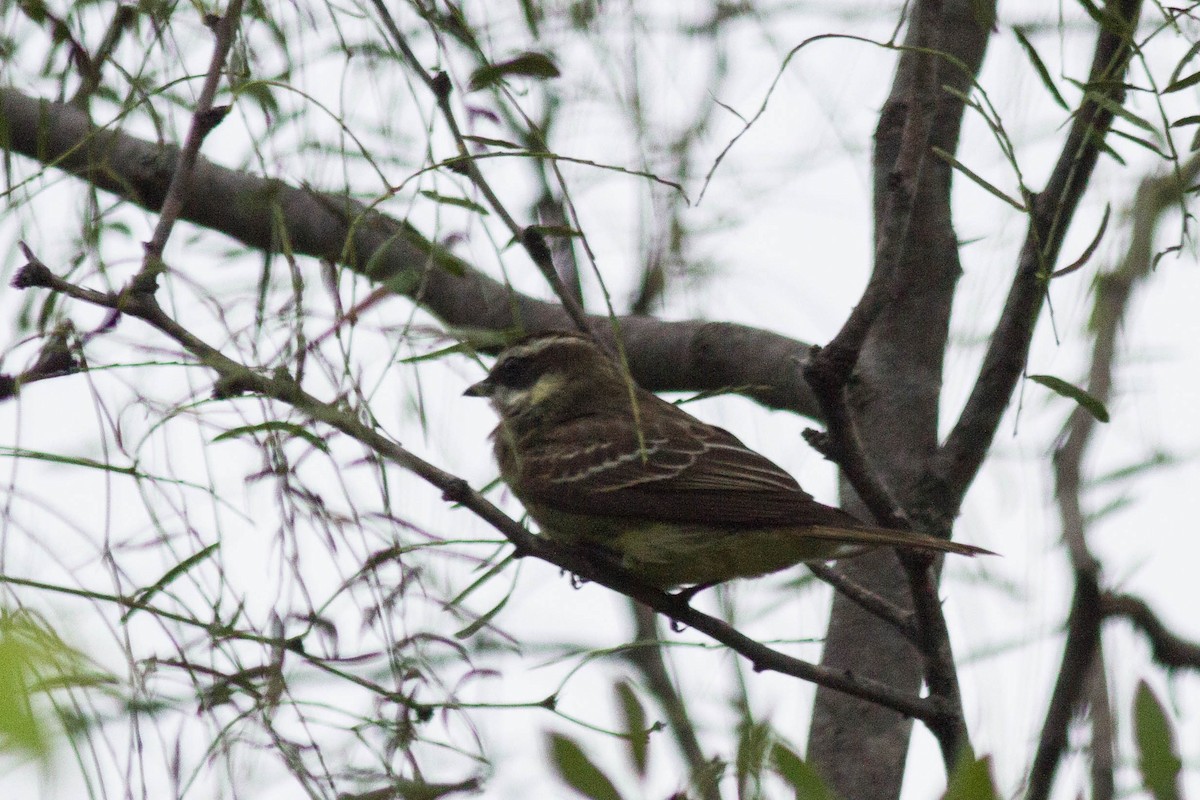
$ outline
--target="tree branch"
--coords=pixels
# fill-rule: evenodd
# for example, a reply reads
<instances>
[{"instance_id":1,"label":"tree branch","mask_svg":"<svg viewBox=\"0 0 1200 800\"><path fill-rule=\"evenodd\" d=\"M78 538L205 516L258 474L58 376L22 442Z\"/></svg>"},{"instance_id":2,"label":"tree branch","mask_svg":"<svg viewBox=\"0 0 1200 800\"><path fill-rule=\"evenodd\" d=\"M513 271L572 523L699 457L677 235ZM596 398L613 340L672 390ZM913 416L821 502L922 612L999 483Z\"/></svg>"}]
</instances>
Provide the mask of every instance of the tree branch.
<instances>
[{"instance_id":1,"label":"tree branch","mask_svg":"<svg viewBox=\"0 0 1200 800\"><path fill-rule=\"evenodd\" d=\"M670 594L644 584L615 565L599 563L587 553L532 534L473 489L465 481L417 457L337 405L323 402L304 391L284 369L277 369L269 376L231 359L179 325L162 310L148 281L136 281L118 294L85 289L61 279L25 248L30 261L16 273L12 284L19 289L43 287L88 304L115 310L142 320L183 347L202 364L218 373L213 397L227 398L248 392L282 402L366 445L373 451L442 490L446 500L463 505L504 535L515 548L517 557L534 556L571 573L635 599L684 626L690 627L725 645L747 658L756 671L775 671L874 702L937 727L958 714L938 698L923 698L901 692L878 680L856 677L852 672L826 668L783 654L745 636L727 623L689 607L685 594Z\"/></svg>"},{"instance_id":2,"label":"tree branch","mask_svg":"<svg viewBox=\"0 0 1200 800\"><path fill-rule=\"evenodd\" d=\"M1179 171L1164 178L1149 178L1140 183L1131 212L1132 226L1130 242L1120 266L1098 278L1092 321L1094 337L1087 384L1087 392L1103 404L1112 396L1118 334L1125 321L1136 285L1151 275L1155 231L1162 212L1172 204L1200 170L1200 156L1193 156ZM1068 636L1055 690L1030 776L1030 798L1047 797L1067 740L1067 728L1074 705L1082 701L1080 685L1093 685L1096 692L1107 691L1099 626L1106 612L1099 607L1072 613L1068 620ZM1076 599L1083 597L1090 601L1098 596L1101 567L1087 545L1087 518L1082 507L1083 463L1097 426L1093 415L1081 407L1076 407L1068 418L1054 457L1055 498L1059 508L1063 537L1066 542L1076 580ZM1112 780L1111 774L1104 780L1099 774L1107 762L1111 773L1111 745L1100 742L1093 749L1093 772L1101 794ZM1094 726L1111 725L1111 721L1095 718Z\"/></svg>"},{"instance_id":3,"label":"tree branch","mask_svg":"<svg viewBox=\"0 0 1200 800\"><path fill-rule=\"evenodd\" d=\"M1104 7L1109 23L1100 29L1087 85L1089 89L1075 115L1069 135L1044 190L1026 198L1030 216L1028 230L1002 316L992 336L978 378L958 420L930 467L923 491L933 506L956 512L980 468L1026 364L1035 327L1064 238L1089 181L1114 117L1112 109L1124 103L1126 71L1134 48L1132 38L1140 13L1142 0L1109 0Z\"/></svg>"},{"instance_id":4,"label":"tree branch","mask_svg":"<svg viewBox=\"0 0 1200 800\"><path fill-rule=\"evenodd\" d=\"M1101 611L1106 618L1120 617L1129 621L1149 639L1154 660L1167 669L1185 669L1200 670L1200 644L1182 638L1170 631L1143 599L1127 594L1106 594L1101 597Z\"/></svg>"},{"instance_id":5,"label":"tree branch","mask_svg":"<svg viewBox=\"0 0 1200 800\"><path fill-rule=\"evenodd\" d=\"M193 189L186 198L179 218L227 235L264 252L278 252L280 240L289 242L290 252L340 264L413 299L450 326L494 330L521 328L530 332L574 327L559 305L516 293L420 235L416 229L340 194L323 193L215 165L200 156L193 173ZM816 418L821 413L801 372L811 345L770 332L736 324L699 321L666 322L643 316L617 317L633 378L650 391L732 391L770 407ZM0 116L7 124L6 148L78 177L154 212L159 210L167 190L176 151L120 132L96 127L80 109L27 96L12 88L0 88ZM587 321L597 336L611 343L613 324L607 316L590 315Z\"/></svg>"},{"instance_id":6,"label":"tree branch","mask_svg":"<svg viewBox=\"0 0 1200 800\"><path fill-rule=\"evenodd\" d=\"M237 32L242 8L242 0L231 0L223 16L205 18L215 34L213 51L201 90L195 104L186 138L173 166L171 177L152 238L146 244L141 274L145 275L160 268L165 246L190 190L191 181L203 140L228 112L228 107L214 108L213 105L221 73Z\"/></svg>"}]
</instances>

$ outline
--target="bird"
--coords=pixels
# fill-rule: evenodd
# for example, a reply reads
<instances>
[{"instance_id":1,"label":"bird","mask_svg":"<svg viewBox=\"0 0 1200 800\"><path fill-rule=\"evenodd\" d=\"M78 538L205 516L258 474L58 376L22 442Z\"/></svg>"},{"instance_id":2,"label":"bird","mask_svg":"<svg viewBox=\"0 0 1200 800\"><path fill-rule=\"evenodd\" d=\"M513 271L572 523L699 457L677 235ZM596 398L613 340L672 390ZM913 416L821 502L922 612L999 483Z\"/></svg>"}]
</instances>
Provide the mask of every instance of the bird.
<instances>
[{"instance_id":1,"label":"bird","mask_svg":"<svg viewBox=\"0 0 1200 800\"><path fill-rule=\"evenodd\" d=\"M828 561L883 547L973 555L991 551L919 533L868 526L846 511L817 502L790 474L722 428L706 423L636 384L623 366L587 335L554 331L524 336L502 350L485 378L466 389L465 396L487 398L501 419L491 436L501 477L547 538L603 555L646 584L665 590L684 586L701 587L773 573L807 561Z\"/></svg>"}]
</instances>

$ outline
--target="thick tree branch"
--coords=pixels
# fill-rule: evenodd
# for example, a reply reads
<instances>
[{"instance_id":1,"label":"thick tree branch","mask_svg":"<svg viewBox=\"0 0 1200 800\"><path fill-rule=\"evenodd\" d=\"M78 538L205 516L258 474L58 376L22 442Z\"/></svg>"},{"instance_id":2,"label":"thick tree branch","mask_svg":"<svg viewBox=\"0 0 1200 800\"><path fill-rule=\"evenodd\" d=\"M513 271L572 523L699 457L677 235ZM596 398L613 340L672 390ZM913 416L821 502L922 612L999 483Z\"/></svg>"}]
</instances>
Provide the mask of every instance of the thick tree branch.
<instances>
[{"instance_id":1,"label":"thick tree branch","mask_svg":"<svg viewBox=\"0 0 1200 800\"><path fill-rule=\"evenodd\" d=\"M500 330L518 327L533 331L574 327L559 305L518 294L422 236L410 224L393 219L343 195L323 193L215 165L200 156L179 218L227 235L261 251L274 252L287 240L291 252L339 263L412 298L452 327ZM643 316L617 317L632 374L639 384L653 391L733 391L770 407L818 418L820 411L801 372L811 345L769 332L735 324L698 321L666 322ZM154 212L161 209L177 151L117 131L98 128L79 109L30 97L10 88L0 88L0 119L7 133L6 148L78 177ZM596 335L611 342L613 325L607 316L592 315L587 319Z\"/></svg>"},{"instance_id":2,"label":"thick tree branch","mask_svg":"<svg viewBox=\"0 0 1200 800\"><path fill-rule=\"evenodd\" d=\"M684 626L690 627L731 648L749 660L756 671L773 671L812 682L881 705L936 727L957 716L957 711L937 698L923 698L897 690L880 681L858 677L848 670L834 670L791 657L747 637L722 620L689 607L686 594L670 594L644 584L615 565L600 563L581 550L560 545L530 532L473 489L465 481L421 459L359 420L358 416L336 404L324 402L309 394L281 367L269 375L235 361L182 327L162 310L154 296L155 287L147 281L136 281L118 294L85 289L58 278L27 249L23 248L30 261L14 276L13 285L21 289L42 287L82 302L117 311L142 320L183 347L202 364L218 373L213 396L224 399L248 392L282 402L366 445L374 452L413 473L443 491L445 499L463 505L504 535L516 549L516 555L540 558L587 581L596 583L639 601Z\"/></svg>"},{"instance_id":3,"label":"thick tree branch","mask_svg":"<svg viewBox=\"0 0 1200 800\"><path fill-rule=\"evenodd\" d=\"M1110 0L1103 6L1110 23L1100 30L1087 83L1088 91L1076 113L1065 145L1043 191L1026 198L1030 216L1028 230L1004 310L992 337L978 378L960 416L931 468L924 490L932 505L955 513L982 464L1016 386L1025 369L1035 327L1064 238L1085 191L1115 115L1112 109L1124 103L1126 71L1133 51L1133 36L1140 14L1142 0Z\"/></svg>"}]
</instances>

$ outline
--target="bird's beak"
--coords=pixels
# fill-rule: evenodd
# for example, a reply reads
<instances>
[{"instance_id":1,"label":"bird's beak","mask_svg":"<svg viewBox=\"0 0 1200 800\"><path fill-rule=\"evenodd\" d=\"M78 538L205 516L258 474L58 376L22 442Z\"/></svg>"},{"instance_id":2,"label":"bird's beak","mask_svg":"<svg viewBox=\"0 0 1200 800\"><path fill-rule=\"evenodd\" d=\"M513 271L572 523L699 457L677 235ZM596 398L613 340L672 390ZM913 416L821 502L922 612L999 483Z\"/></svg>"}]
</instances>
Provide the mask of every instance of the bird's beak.
<instances>
[{"instance_id":1,"label":"bird's beak","mask_svg":"<svg viewBox=\"0 0 1200 800\"><path fill-rule=\"evenodd\" d=\"M485 379L468 387L464 392L464 396L475 397L491 397L495 389L495 384L490 381L490 379Z\"/></svg>"}]
</instances>

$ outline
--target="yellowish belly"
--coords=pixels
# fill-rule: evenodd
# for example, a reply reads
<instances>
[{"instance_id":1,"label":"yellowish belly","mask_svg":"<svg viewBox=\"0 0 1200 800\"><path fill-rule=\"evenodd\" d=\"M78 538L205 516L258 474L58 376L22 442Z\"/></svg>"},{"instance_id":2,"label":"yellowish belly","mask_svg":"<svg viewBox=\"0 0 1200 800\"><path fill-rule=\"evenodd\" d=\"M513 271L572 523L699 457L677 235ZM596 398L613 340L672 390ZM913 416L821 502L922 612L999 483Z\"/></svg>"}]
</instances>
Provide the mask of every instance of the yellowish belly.
<instances>
[{"instance_id":1,"label":"yellowish belly","mask_svg":"<svg viewBox=\"0 0 1200 800\"><path fill-rule=\"evenodd\" d=\"M756 530L734 530L697 525L684 525L613 518L598 518L530 506L528 510L547 536L561 543L599 548L611 554L626 569L648 583L664 588L686 585L722 582L736 578L757 576L785 569L803 561L831 559L851 555L862 550L854 545L803 536L803 529L783 528Z\"/></svg>"}]
</instances>

